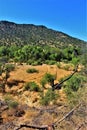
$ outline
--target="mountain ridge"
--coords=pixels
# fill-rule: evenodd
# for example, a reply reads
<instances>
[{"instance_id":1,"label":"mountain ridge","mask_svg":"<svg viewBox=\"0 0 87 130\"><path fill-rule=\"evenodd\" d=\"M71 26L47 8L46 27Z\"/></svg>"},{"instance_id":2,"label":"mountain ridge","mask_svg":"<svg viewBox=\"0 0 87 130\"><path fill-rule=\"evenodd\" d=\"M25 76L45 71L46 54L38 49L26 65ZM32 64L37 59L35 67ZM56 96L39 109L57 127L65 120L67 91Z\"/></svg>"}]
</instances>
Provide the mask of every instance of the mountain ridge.
<instances>
[{"instance_id":1,"label":"mountain ridge","mask_svg":"<svg viewBox=\"0 0 87 130\"><path fill-rule=\"evenodd\" d=\"M85 43L87 43L87 42L84 41L77 38L75 38L65 33L51 29L50 29L43 25L26 24L18 24L14 22L6 21L5 20L3 21L4 20L0 21L0 45L10 45L14 44L21 45L31 44L40 45L48 45L57 47L61 48L62 47L71 46L69 45L79 46L80 43L81 46L85 46L84 42Z\"/></svg>"}]
</instances>

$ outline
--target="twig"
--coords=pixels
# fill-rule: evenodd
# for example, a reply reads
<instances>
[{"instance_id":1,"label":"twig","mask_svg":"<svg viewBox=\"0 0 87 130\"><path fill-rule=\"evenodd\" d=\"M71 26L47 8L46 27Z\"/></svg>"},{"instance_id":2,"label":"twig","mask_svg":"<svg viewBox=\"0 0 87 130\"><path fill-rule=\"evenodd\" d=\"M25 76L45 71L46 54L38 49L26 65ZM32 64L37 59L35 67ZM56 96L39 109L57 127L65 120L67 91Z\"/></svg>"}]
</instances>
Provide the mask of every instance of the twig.
<instances>
[{"instance_id":1,"label":"twig","mask_svg":"<svg viewBox=\"0 0 87 130\"><path fill-rule=\"evenodd\" d=\"M22 124L16 129L14 130L18 130L24 127L28 128L39 129L46 129L47 127L47 125L43 126L30 125Z\"/></svg>"},{"instance_id":2,"label":"twig","mask_svg":"<svg viewBox=\"0 0 87 130\"><path fill-rule=\"evenodd\" d=\"M56 123L59 124L60 123L67 118L73 115L73 113L81 104L82 103L79 104L68 113L63 117L59 120L58 120L53 123L55 127L56 125L57 127Z\"/></svg>"},{"instance_id":3,"label":"twig","mask_svg":"<svg viewBox=\"0 0 87 130\"><path fill-rule=\"evenodd\" d=\"M53 125L42 125L44 126L31 125L22 124L17 128L14 130L18 130L24 127L29 128L37 129L42 130L53 130L53 128L54 130Z\"/></svg>"}]
</instances>

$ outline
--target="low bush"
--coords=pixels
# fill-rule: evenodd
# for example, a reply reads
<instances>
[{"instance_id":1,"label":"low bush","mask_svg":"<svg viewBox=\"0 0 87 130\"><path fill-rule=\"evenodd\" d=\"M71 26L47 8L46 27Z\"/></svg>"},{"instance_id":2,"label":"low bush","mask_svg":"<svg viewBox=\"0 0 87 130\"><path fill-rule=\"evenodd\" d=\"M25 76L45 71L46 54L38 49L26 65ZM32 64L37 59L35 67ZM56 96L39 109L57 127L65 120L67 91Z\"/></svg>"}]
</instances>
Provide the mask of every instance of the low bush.
<instances>
[{"instance_id":1,"label":"low bush","mask_svg":"<svg viewBox=\"0 0 87 130\"><path fill-rule=\"evenodd\" d=\"M70 65L66 65L62 68L68 71L69 69L70 71Z\"/></svg>"},{"instance_id":2,"label":"low bush","mask_svg":"<svg viewBox=\"0 0 87 130\"><path fill-rule=\"evenodd\" d=\"M75 75L70 79L67 81L66 82L63 86L64 86L64 90L66 94L68 101L69 104L74 105L80 100L78 99L80 95L78 95L78 93L82 88L83 87L85 82L86 82L86 78L84 76L77 74Z\"/></svg>"},{"instance_id":3,"label":"low bush","mask_svg":"<svg viewBox=\"0 0 87 130\"><path fill-rule=\"evenodd\" d=\"M16 108L18 106L18 102L17 101L13 101L9 103L9 107L14 108Z\"/></svg>"},{"instance_id":4,"label":"low bush","mask_svg":"<svg viewBox=\"0 0 87 130\"><path fill-rule=\"evenodd\" d=\"M52 60L47 60L46 59L45 64L52 65L56 64L56 61Z\"/></svg>"},{"instance_id":5,"label":"low bush","mask_svg":"<svg viewBox=\"0 0 87 130\"><path fill-rule=\"evenodd\" d=\"M13 99L10 95L6 95L4 98L4 99L8 106L12 108L16 108L18 106L18 102Z\"/></svg>"},{"instance_id":6,"label":"low bush","mask_svg":"<svg viewBox=\"0 0 87 130\"><path fill-rule=\"evenodd\" d=\"M73 57L71 63L75 65L77 65L78 64L80 59L75 57Z\"/></svg>"},{"instance_id":7,"label":"low bush","mask_svg":"<svg viewBox=\"0 0 87 130\"><path fill-rule=\"evenodd\" d=\"M39 92L40 90L39 86L34 82L29 82L25 84L24 89L25 90L27 90Z\"/></svg>"},{"instance_id":8,"label":"low bush","mask_svg":"<svg viewBox=\"0 0 87 130\"><path fill-rule=\"evenodd\" d=\"M38 73L40 72L36 69L34 68L30 68L25 71L28 73Z\"/></svg>"},{"instance_id":9,"label":"low bush","mask_svg":"<svg viewBox=\"0 0 87 130\"><path fill-rule=\"evenodd\" d=\"M51 83L49 84L53 85L54 81L56 77L56 76L49 73L46 73L41 80L41 84L43 88L44 87L46 83Z\"/></svg>"},{"instance_id":10,"label":"low bush","mask_svg":"<svg viewBox=\"0 0 87 130\"><path fill-rule=\"evenodd\" d=\"M9 95L5 95L4 98L5 102L8 102L13 98Z\"/></svg>"},{"instance_id":11,"label":"low bush","mask_svg":"<svg viewBox=\"0 0 87 130\"><path fill-rule=\"evenodd\" d=\"M56 64L58 68L61 68L61 63L59 62Z\"/></svg>"},{"instance_id":12,"label":"low bush","mask_svg":"<svg viewBox=\"0 0 87 130\"><path fill-rule=\"evenodd\" d=\"M48 89L46 93L44 94L46 95L41 95L41 100L40 101L41 105L49 105L51 101L55 101L56 100L58 96L55 92L56 91L52 91L51 89Z\"/></svg>"},{"instance_id":13,"label":"low bush","mask_svg":"<svg viewBox=\"0 0 87 130\"><path fill-rule=\"evenodd\" d=\"M15 68L16 67L12 64L6 64L5 66L5 70L9 72L14 70Z\"/></svg>"},{"instance_id":14,"label":"low bush","mask_svg":"<svg viewBox=\"0 0 87 130\"><path fill-rule=\"evenodd\" d=\"M45 84L47 83L45 78L43 77L40 82L43 88L45 88Z\"/></svg>"},{"instance_id":15,"label":"low bush","mask_svg":"<svg viewBox=\"0 0 87 130\"><path fill-rule=\"evenodd\" d=\"M70 88L72 91L77 91L81 86L82 88L83 82L85 82L85 78L83 76L76 74L78 75L75 75L70 79L66 82L66 87Z\"/></svg>"}]
</instances>

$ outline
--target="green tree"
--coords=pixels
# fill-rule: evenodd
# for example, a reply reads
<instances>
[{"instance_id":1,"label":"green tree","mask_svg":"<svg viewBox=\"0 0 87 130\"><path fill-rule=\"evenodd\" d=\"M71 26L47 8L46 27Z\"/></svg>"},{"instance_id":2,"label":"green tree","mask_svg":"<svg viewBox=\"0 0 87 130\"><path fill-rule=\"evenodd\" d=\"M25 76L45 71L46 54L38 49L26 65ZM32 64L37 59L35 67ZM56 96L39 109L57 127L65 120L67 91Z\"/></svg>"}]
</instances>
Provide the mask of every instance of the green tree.
<instances>
[{"instance_id":1,"label":"green tree","mask_svg":"<svg viewBox=\"0 0 87 130\"><path fill-rule=\"evenodd\" d=\"M1 46L0 49L0 56L8 56L9 52L8 48L5 46Z\"/></svg>"}]
</instances>

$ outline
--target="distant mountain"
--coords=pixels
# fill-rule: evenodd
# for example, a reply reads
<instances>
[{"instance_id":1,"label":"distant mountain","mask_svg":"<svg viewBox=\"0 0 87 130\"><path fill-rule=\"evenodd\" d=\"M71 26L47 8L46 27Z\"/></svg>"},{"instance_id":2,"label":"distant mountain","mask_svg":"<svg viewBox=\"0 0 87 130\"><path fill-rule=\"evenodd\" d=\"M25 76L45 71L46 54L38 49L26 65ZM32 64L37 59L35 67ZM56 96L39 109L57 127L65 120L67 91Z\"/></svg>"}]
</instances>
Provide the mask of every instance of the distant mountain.
<instances>
[{"instance_id":1,"label":"distant mountain","mask_svg":"<svg viewBox=\"0 0 87 130\"><path fill-rule=\"evenodd\" d=\"M5 21L0 21L0 45L13 45L11 44L22 45L30 44L39 45L48 45L57 47L61 48L73 45L76 46L83 46L81 47L85 46L85 42L79 39L75 38L72 37L64 33L50 29L49 29L46 27L42 25L39 26L31 24L17 24L13 22Z\"/></svg>"}]
</instances>

